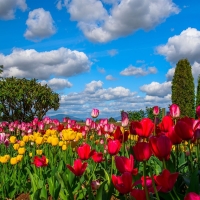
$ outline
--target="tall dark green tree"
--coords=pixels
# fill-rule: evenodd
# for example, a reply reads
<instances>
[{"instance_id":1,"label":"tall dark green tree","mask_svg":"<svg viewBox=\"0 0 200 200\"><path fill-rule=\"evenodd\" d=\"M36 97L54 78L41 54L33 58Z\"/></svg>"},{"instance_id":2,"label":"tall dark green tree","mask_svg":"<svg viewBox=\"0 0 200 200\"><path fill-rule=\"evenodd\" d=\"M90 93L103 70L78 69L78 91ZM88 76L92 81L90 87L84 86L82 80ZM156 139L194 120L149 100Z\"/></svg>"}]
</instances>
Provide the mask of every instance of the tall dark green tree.
<instances>
[{"instance_id":1,"label":"tall dark green tree","mask_svg":"<svg viewBox=\"0 0 200 200\"><path fill-rule=\"evenodd\" d=\"M179 105L181 112L181 117L187 116L190 117L194 117L195 115L195 92L194 79L192 73L191 66L187 59L181 59L183 60L179 60L176 66L175 71L172 82L172 103Z\"/></svg>"},{"instance_id":2,"label":"tall dark green tree","mask_svg":"<svg viewBox=\"0 0 200 200\"><path fill-rule=\"evenodd\" d=\"M198 77L198 81L196 95L196 107L200 105L200 74Z\"/></svg>"}]
</instances>

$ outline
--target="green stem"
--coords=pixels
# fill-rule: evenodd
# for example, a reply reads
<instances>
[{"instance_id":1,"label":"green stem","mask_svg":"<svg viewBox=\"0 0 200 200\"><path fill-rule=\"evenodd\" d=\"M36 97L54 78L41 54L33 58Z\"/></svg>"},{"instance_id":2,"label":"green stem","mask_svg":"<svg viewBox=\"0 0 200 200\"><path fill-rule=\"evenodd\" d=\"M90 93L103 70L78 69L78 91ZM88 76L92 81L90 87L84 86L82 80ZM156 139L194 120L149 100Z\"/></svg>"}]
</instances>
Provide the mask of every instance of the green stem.
<instances>
[{"instance_id":1,"label":"green stem","mask_svg":"<svg viewBox=\"0 0 200 200\"><path fill-rule=\"evenodd\" d=\"M112 177L114 165L114 156L112 156L111 159L112 159L111 162L111 179Z\"/></svg>"},{"instance_id":2,"label":"green stem","mask_svg":"<svg viewBox=\"0 0 200 200\"><path fill-rule=\"evenodd\" d=\"M200 139L197 139L196 154L197 152L197 162L199 168L200 166L200 157L199 152L200 144L199 143Z\"/></svg>"},{"instance_id":3,"label":"green stem","mask_svg":"<svg viewBox=\"0 0 200 200\"><path fill-rule=\"evenodd\" d=\"M152 182L153 187L156 195L157 200L160 200L157 189L155 185L155 183L153 175L152 169L150 166L150 171Z\"/></svg>"},{"instance_id":4,"label":"green stem","mask_svg":"<svg viewBox=\"0 0 200 200\"><path fill-rule=\"evenodd\" d=\"M166 163L164 158L163 161L163 165L164 169L168 169L166 167Z\"/></svg>"},{"instance_id":5,"label":"green stem","mask_svg":"<svg viewBox=\"0 0 200 200\"><path fill-rule=\"evenodd\" d=\"M171 192L171 190L169 193L172 199L173 200L175 200Z\"/></svg>"},{"instance_id":6,"label":"green stem","mask_svg":"<svg viewBox=\"0 0 200 200\"><path fill-rule=\"evenodd\" d=\"M180 199L177 194L175 189L173 187L173 191L177 199L177 200L181 200Z\"/></svg>"},{"instance_id":7,"label":"green stem","mask_svg":"<svg viewBox=\"0 0 200 200\"><path fill-rule=\"evenodd\" d=\"M176 171L178 171L178 164L179 166L178 160L178 155L179 157L178 153L179 155L178 150L178 144L175 145L176 153Z\"/></svg>"},{"instance_id":8,"label":"green stem","mask_svg":"<svg viewBox=\"0 0 200 200\"><path fill-rule=\"evenodd\" d=\"M192 157L192 154L190 146L191 145L191 141L189 139L188 144L188 146L190 155L189 156L191 169L193 171Z\"/></svg>"},{"instance_id":9,"label":"green stem","mask_svg":"<svg viewBox=\"0 0 200 200\"><path fill-rule=\"evenodd\" d=\"M149 196L146 184L146 161L144 161L143 164L143 170L144 182L144 186L146 198L147 200L151 200L149 198Z\"/></svg>"}]
</instances>

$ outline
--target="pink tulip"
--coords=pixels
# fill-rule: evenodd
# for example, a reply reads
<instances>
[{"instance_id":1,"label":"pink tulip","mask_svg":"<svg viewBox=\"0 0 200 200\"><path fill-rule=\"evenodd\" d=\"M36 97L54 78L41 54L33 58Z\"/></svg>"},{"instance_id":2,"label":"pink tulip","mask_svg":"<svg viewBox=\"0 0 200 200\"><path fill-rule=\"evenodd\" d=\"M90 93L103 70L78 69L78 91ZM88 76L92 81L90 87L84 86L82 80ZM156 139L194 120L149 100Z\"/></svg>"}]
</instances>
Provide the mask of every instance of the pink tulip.
<instances>
[{"instance_id":1,"label":"pink tulip","mask_svg":"<svg viewBox=\"0 0 200 200\"><path fill-rule=\"evenodd\" d=\"M99 113L99 110L95 108L94 108L91 113L91 116L94 118L98 117Z\"/></svg>"},{"instance_id":2,"label":"pink tulip","mask_svg":"<svg viewBox=\"0 0 200 200\"><path fill-rule=\"evenodd\" d=\"M180 117L180 109L178 105L176 104L172 104L170 107L170 114L173 118L177 118Z\"/></svg>"},{"instance_id":3,"label":"pink tulip","mask_svg":"<svg viewBox=\"0 0 200 200\"><path fill-rule=\"evenodd\" d=\"M122 111L121 114L122 126L125 127L128 125L129 121L128 114L126 112Z\"/></svg>"},{"instance_id":4,"label":"pink tulip","mask_svg":"<svg viewBox=\"0 0 200 200\"><path fill-rule=\"evenodd\" d=\"M155 116L159 115L159 111L160 111L158 106L154 106L153 109L153 113Z\"/></svg>"},{"instance_id":5,"label":"pink tulip","mask_svg":"<svg viewBox=\"0 0 200 200\"><path fill-rule=\"evenodd\" d=\"M85 123L87 127L88 125L90 128L92 121L92 119L88 118L87 118Z\"/></svg>"}]
</instances>

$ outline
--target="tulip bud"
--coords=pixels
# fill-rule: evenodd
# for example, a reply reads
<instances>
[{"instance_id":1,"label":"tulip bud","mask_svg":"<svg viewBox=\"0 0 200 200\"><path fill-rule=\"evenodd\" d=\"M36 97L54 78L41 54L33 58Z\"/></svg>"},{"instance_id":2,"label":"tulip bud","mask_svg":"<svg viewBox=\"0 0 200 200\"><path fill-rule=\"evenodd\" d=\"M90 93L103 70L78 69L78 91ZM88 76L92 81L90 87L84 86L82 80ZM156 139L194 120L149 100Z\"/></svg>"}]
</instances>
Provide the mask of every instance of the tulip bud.
<instances>
[{"instance_id":1,"label":"tulip bud","mask_svg":"<svg viewBox=\"0 0 200 200\"><path fill-rule=\"evenodd\" d=\"M177 118L180 117L180 109L178 105L176 104L172 104L170 107L170 114L173 118Z\"/></svg>"},{"instance_id":2,"label":"tulip bud","mask_svg":"<svg viewBox=\"0 0 200 200\"><path fill-rule=\"evenodd\" d=\"M153 109L153 113L155 116L159 115L159 111L160 111L158 106L154 106Z\"/></svg>"},{"instance_id":3,"label":"tulip bud","mask_svg":"<svg viewBox=\"0 0 200 200\"><path fill-rule=\"evenodd\" d=\"M98 180L94 180L91 182L91 186L92 190L98 190L98 189L100 186L100 182Z\"/></svg>"},{"instance_id":4,"label":"tulip bud","mask_svg":"<svg viewBox=\"0 0 200 200\"><path fill-rule=\"evenodd\" d=\"M124 127L126 127L128 125L129 121L128 114L126 112L122 111L121 113L122 125Z\"/></svg>"},{"instance_id":5,"label":"tulip bud","mask_svg":"<svg viewBox=\"0 0 200 200\"><path fill-rule=\"evenodd\" d=\"M99 113L99 110L94 108L91 113L91 116L94 118L98 117Z\"/></svg>"},{"instance_id":6,"label":"tulip bud","mask_svg":"<svg viewBox=\"0 0 200 200\"><path fill-rule=\"evenodd\" d=\"M196 114L199 119L200 117L200 105L196 107Z\"/></svg>"}]
</instances>

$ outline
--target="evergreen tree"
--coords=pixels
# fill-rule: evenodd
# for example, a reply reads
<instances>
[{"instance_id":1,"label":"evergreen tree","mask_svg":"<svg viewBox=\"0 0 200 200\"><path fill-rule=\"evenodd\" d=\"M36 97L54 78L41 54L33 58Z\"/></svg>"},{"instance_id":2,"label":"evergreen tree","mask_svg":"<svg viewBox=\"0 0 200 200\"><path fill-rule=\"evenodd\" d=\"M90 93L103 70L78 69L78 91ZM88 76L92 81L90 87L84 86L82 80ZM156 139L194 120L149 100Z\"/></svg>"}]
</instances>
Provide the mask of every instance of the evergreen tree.
<instances>
[{"instance_id":1,"label":"evergreen tree","mask_svg":"<svg viewBox=\"0 0 200 200\"><path fill-rule=\"evenodd\" d=\"M182 59L181 61L180 59L176 66L175 71L172 82L172 103L179 105L181 112L181 117L187 116L190 117L194 117L195 115L195 92L194 79L192 73L191 66L187 59Z\"/></svg>"},{"instance_id":2,"label":"evergreen tree","mask_svg":"<svg viewBox=\"0 0 200 200\"><path fill-rule=\"evenodd\" d=\"M196 107L200 105L200 74L198 77L198 81L196 95Z\"/></svg>"}]
</instances>

